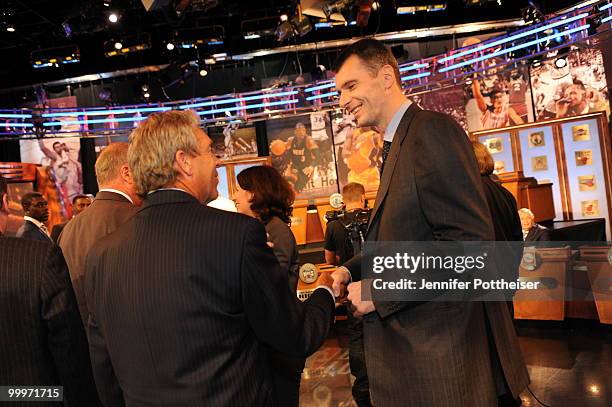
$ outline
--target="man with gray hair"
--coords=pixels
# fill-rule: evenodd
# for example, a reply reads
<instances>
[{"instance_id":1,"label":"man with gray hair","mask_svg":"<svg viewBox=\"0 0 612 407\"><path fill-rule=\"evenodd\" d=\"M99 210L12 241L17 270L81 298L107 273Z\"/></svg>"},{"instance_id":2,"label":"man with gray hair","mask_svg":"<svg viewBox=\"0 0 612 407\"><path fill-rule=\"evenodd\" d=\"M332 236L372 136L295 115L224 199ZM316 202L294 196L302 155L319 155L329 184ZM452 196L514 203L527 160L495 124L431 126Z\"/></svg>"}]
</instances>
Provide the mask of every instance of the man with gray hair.
<instances>
[{"instance_id":1,"label":"man with gray hair","mask_svg":"<svg viewBox=\"0 0 612 407\"><path fill-rule=\"evenodd\" d=\"M67 224L57 240L63 252L68 265L74 289L82 318L86 322L88 312L83 288L86 256L92 246L103 237L111 233L133 216L137 209L135 205L140 203L139 197L136 195L131 173L128 164L128 144L124 142L116 142L111 144L102 151L95 164L95 169L99 190L93 203L82 213Z\"/></svg>"},{"instance_id":2,"label":"man with gray hair","mask_svg":"<svg viewBox=\"0 0 612 407\"><path fill-rule=\"evenodd\" d=\"M267 243L264 226L254 218L209 207L204 205L217 197L217 160L212 150L211 140L199 126L199 118L194 112L174 110L151 115L136 128L130 136L129 161L138 194L144 197L144 204L132 219L94 246L87 257L86 278L86 294L90 312L88 330L93 369L100 396L105 406L274 406L275 398L266 345L287 355L304 357L316 352L326 337L333 317L334 303L329 274L323 275L309 300L301 304L288 288L288 274L282 270Z\"/></svg>"}]
</instances>

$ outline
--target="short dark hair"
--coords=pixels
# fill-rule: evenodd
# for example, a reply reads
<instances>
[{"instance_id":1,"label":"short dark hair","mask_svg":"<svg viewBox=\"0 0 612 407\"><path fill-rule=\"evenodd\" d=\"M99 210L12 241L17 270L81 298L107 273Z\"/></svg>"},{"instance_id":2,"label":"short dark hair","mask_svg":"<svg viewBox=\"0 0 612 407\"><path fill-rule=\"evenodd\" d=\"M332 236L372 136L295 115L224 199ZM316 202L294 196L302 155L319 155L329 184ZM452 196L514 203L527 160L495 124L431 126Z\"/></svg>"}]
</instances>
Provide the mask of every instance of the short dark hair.
<instances>
[{"instance_id":1,"label":"short dark hair","mask_svg":"<svg viewBox=\"0 0 612 407\"><path fill-rule=\"evenodd\" d=\"M24 210L26 210L31 206L32 202L35 198L40 198L44 196L40 193L36 192L31 192L24 195L21 200L21 204Z\"/></svg>"},{"instance_id":2,"label":"short dark hair","mask_svg":"<svg viewBox=\"0 0 612 407\"><path fill-rule=\"evenodd\" d=\"M385 65L389 65L393 68L397 83L401 87L401 78L398 63L390 49L385 46L382 42L371 38L365 38L354 43L344 49L336 59L333 65L333 70L337 73L341 68L349 57L354 55L364 62L365 65L370 72L372 76L377 75L380 69Z\"/></svg>"},{"instance_id":3,"label":"short dark hair","mask_svg":"<svg viewBox=\"0 0 612 407\"><path fill-rule=\"evenodd\" d=\"M254 194L250 204L250 208L261 221L265 223L275 216L279 217L285 223L290 224L292 211L292 206L295 198L295 194L291 186L274 167L266 166L254 166L241 171L237 176L239 187Z\"/></svg>"},{"instance_id":4,"label":"short dark hair","mask_svg":"<svg viewBox=\"0 0 612 407\"><path fill-rule=\"evenodd\" d=\"M93 197L92 195L86 194L77 194L72 200L72 205L75 205L77 200L80 199L84 198L88 199L92 199Z\"/></svg>"},{"instance_id":5,"label":"short dark hair","mask_svg":"<svg viewBox=\"0 0 612 407\"><path fill-rule=\"evenodd\" d=\"M365 195L365 189L363 185L355 182L351 182L347 184L342 188L342 194L344 202L355 202L360 201L361 197Z\"/></svg>"},{"instance_id":6,"label":"short dark hair","mask_svg":"<svg viewBox=\"0 0 612 407\"><path fill-rule=\"evenodd\" d=\"M56 148L54 147L58 144L61 145L62 143L58 141L57 141L52 144L52 148Z\"/></svg>"}]
</instances>

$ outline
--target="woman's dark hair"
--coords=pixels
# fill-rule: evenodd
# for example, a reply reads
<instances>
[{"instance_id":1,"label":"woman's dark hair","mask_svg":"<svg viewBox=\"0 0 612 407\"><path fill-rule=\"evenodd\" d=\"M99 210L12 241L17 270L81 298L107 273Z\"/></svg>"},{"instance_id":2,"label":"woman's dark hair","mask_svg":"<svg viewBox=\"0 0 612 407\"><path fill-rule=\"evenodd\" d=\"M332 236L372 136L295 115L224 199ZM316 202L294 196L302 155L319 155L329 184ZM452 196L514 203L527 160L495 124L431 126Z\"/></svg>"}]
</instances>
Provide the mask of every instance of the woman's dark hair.
<instances>
[{"instance_id":1,"label":"woman's dark hair","mask_svg":"<svg viewBox=\"0 0 612 407\"><path fill-rule=\"evenodd\" d=\"M254 166L241 171L237 176L239 187L254 194L250 204L251 209L262 222L267 223L272 217L276 216L289 225L292 212L292 205L295 198L295 194L291 186L274 167L267 166Z\"/></svg>"}]
</instances>

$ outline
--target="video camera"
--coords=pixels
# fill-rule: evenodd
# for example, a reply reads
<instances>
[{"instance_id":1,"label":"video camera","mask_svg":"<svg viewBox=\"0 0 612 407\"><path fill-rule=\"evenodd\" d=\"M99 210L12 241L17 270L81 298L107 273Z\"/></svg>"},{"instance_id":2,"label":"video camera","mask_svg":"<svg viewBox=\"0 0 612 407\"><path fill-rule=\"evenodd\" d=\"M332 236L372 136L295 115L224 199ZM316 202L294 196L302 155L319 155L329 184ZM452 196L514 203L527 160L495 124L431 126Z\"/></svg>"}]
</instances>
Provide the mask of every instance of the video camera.
<instances>
[{"instance_id":1,"label":"video camera","mask_svg":"<svg viewBox=\"0 0 612 407\"><path fill-rule=\"evenodd\" d=\"M364 209L356 209L348 211L344 210L338 210L328 211L325 216L328 223L332 221L339 221L346 229L348 233L348 239L353 248L354 254L360 253L363 244L368 224L372 210L371 208L366 208Z\"/></svg>"}]
</instances>

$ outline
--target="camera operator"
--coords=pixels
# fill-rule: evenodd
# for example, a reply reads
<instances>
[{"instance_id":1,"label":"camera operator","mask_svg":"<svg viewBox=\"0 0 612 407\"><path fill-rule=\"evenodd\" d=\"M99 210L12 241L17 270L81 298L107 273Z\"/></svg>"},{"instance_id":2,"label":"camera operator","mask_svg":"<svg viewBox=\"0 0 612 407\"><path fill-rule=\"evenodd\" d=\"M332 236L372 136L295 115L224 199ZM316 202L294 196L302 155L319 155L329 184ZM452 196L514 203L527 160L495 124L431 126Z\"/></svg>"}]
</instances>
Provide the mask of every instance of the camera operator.
<instances>
[{"instance_id":1,"label":"camera operator","mask_svg":"<svg viewBox=\"0 0 612 407\"><path fill-rule=\"evenodd\" d=\"M335 265L340 265L354 256L355 252L352 244L350 230L359 225L352 225L353 221L358 213L361 214L365 208L365 187L361 184L352 182L345 185L342 191L342 195L344 203L344 210L339 212L334 213L334 216L326 216L329 222L327 226L325 237L325 260L328 264Z\"/></svg>"},{"instance_id":2,"label":"camera operator","mask_svg":"<svg viewBox=\"0 0 612 407\"><path fill-rule=\"evenodd\" d=\"M342 195L345 207L343 211L334 213L327 217L329 221L325 236L325 258L327 263L333 265L339 265L343 264L361 250L361 245L369 217L369 211L365 211L365 189L363 185L358 183L348 183L342 190ZM363 320L356 318L348 311L349 349L349 361L351 373L355 378L352 390L353 397L358 407L368 407L372 406L370 398L369 387L363 347Z\"/></svg>"}]
</instances>

